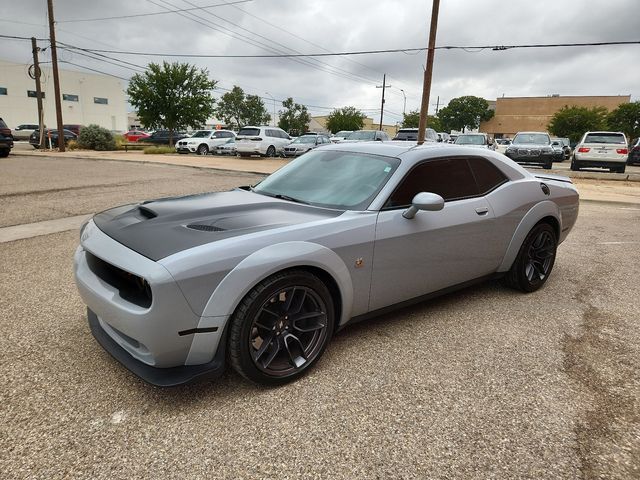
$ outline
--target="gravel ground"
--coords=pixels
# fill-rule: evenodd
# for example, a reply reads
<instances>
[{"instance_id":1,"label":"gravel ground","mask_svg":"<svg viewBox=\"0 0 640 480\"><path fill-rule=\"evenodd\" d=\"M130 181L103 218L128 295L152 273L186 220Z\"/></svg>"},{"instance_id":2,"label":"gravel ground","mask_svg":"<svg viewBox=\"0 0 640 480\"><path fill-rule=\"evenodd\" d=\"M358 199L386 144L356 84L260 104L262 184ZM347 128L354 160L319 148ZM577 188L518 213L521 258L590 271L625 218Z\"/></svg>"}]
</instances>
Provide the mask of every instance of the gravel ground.
<instances>
[{"instance_id":1,"label":"gravel ground","mask_svg":"<svg viewBox=\"0 0 640 480\"><path fill-rule=\"evenodd\" d=\"M635 294L640 273L640 208L591 202L582 205L578 225L560 249L553 274L543 290L524 296L491 282L353 326L337 334L323 358L309 374L293 384L274 389L256 388L230 372L218 381L167 389L152 388L131 375L95 343L86 324L84 308L73 284L71 261L78 238L74 231L5 243L0 250L0 373L4 381L0 396L0 478L473 478L640 478L640 305ZM167 194L223 188L249 180L173 167L140 166L145 180L136 184L110 185L77 208L76 194L62 193L56 198L62 210L77 214L125 201ZM119 182L119 174L135 181L132 165L93 162L83 171L74 172L75 160L66 174L41 183L25 176L25 191L51 186L83 186L78 176L95 183ZM35 212L39 195L23 195L24 212Z\"/></svg>"},{"instance_id":2,"label":"gravel ground","mask_svg":"<svg viewBox=\"0 0 640 480\"><path fill-rule=\"evenodd\" d=\"M226 189L257 182L262 176L243 173L233 173L208 169L189 168L158 164L146 164L61 158L23 157L12 155L0 162L0 227L15 225L97 212L112 206L153 198Z\"/></svg>"}]
</instances>

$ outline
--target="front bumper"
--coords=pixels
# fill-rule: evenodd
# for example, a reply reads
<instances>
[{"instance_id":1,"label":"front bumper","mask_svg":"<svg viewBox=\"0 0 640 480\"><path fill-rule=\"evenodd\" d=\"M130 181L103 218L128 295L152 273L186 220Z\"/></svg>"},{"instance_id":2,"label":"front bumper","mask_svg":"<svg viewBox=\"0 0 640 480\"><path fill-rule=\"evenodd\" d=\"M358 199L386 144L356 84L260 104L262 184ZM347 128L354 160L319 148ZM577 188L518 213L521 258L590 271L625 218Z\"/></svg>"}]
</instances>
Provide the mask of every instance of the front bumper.
<instances>
[{"instance_id":1,"label":"front bumper","mask_svg":"<svg viewBox=\"0 0 640 480\"><path fill-rule=\"evenodd\" d=\"M225 351L224 344L218 349L213 360L205 364L185 366L180 366L169 368L157 368L144 363L134 358L111 337L105 330L96 314L88 308L87 316L90 329L95 339L111 356L122 364L130 371L148 383L156 386L165 387L177 386L198 380L213 379L219 378L223 374L225 367Z\"/></svg>"},{"instance_id":2,"label":"front bumper","mask_svg":"<svg viewBox=\"0 0 640 480\"><path fill-rule=\"evenodd\" d=\"M553 152L549 153L541 153L537 155L523 154L513 153L507 151L505 154L507 157L520 164L528 164L543 165L548 164L553 162L556 157Z\"/></svg>"},{"instance_id":3,"label":"front bumper","mask_svg":"<svg viewBox=\"0 0 640 480\"><path fill-rule=\"evenodd\" d=\"M214 373L224 368L221 338L228 317L201 317L193 312L178 285L165 267L133 251L104 234L91 220L84 229L81 244L74 256L74 271L78 291L90 311L89 320L94 335L100 344L131 371L150 383L157 385L173 385L186 382L203 375L205 370L210 370ZM124 287L101 270L105 265L146 280L151 290L151 301L147 304L140 304L124 293ZM166 380L160 379L165 374Z\"/></svg>"},{"instance_id":4,"label":"front bumper","mask_svg":"<svg viewBox=\"0 0 640 480\"><path fill-rule=\"evenodd\" d=\"M179 153L195 153L197 149L198 148L194 145L176 145L176 151Z\"/></svg>"}]
</instances>

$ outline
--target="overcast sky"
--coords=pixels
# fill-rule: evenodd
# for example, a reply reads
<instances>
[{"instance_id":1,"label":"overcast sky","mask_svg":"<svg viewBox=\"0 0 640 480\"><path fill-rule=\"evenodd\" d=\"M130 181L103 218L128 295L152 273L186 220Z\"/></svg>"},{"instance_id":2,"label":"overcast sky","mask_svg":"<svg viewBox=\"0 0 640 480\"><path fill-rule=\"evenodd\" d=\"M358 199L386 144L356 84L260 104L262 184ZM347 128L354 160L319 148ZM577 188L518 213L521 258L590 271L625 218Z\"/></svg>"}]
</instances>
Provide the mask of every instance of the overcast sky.
<instances>
[{"instance_id":1,"label":"overcast sky","mask_svg":"<svg viewBox=\"0 0 640 480\"><path fill-rule=\"evenodd\" d=\"M233 54L310 53L424 47L427 43L432 0L375 1L345 0L256 0L204 10L153 16L85 22L64 22L69 20L155 12L237 1L233 0L54 0L58 41L84 48L179 54ZM430 113L434 112L438 95L441 105L458 96L475 95L491 100L501 96L588 95L632 94L632 100L640 100L640 45L496 51L436 51ZM239 85L248 93L281 99L292 96L297 102L307 104L312 115L327 114L332 107L353 105L378 119L383 72L392 86L387 92L385 123L393 124L400 120L403 109L403 88L407 97L406 111L419 108L425 52L310 59L200 59L166 56L167 60L188 61L207 68L221 88ZM640 0L441 0L437 45L496 45L640 40ZM0 34L47 37L46 0L0 1ZM130 69L94 60L62 50L61 59L127 78L135 72ZM29 42L0 39L2 59L27 63L31 55ZM110 56L141 66L163 58L112 54ZM271 112L274 102L265 99L266 108ZM48 52L43 52L43 61L50 60Z\"/></svg>"}]
</instances>

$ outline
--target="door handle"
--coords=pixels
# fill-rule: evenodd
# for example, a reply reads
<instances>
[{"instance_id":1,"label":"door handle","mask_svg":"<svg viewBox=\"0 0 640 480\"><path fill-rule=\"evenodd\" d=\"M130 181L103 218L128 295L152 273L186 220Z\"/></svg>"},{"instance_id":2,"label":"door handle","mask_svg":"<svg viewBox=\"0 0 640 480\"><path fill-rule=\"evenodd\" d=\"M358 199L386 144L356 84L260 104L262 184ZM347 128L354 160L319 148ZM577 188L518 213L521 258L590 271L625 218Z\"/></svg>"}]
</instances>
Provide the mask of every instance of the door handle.
<instances>
[{"instance_id":1,"label":"door handle","mask_svg":"<svg viewBox=\"0 0 640 480\"><path fill-rule=\"evenodd\" d=\"M475 210L477 214L482 216L487 214L489 210L488 207L478 207L480 208L476 208Z\"/></svg>"}]
</instances>

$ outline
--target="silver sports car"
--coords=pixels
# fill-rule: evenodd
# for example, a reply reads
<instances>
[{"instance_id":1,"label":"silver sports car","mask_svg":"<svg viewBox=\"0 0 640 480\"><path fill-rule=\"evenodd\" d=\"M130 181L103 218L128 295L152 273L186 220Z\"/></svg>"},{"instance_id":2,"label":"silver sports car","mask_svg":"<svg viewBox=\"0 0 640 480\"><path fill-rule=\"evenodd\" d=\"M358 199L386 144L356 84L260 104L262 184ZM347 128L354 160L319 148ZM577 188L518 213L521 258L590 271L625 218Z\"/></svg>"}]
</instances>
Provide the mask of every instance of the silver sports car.
<instances>
[{"instance_id":1,"label":"silver sports car","mask_svg":"<svg viewBox=\"0 0 640 480\"><path fill-rule=\"evenodd\" d=\"M506 285L528 293L543 286L553 269L557 246L566 238L578 216L578 193L568 178L550 175L532 175L505 156L491 151L439 144L417 146L398 141L326 145L301 156L254 186L222 192L156 200L114 208L95 215L81 230L81 243L75 254L75 275L78 289L88 308L88 323L97 341L128 369L152 384L167 386L221 374L227 362L246 379L263 384L281 384L299 376L319 359L334 333L349 323L487 279L501 277Z\"/></svg>"}]
</instances>

